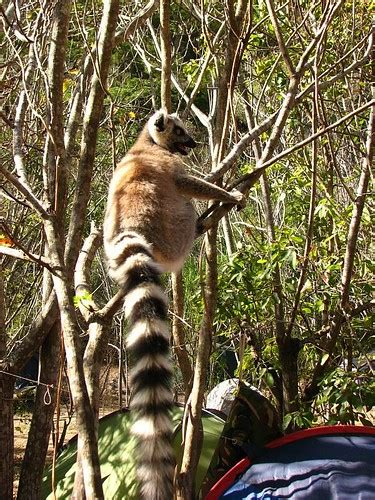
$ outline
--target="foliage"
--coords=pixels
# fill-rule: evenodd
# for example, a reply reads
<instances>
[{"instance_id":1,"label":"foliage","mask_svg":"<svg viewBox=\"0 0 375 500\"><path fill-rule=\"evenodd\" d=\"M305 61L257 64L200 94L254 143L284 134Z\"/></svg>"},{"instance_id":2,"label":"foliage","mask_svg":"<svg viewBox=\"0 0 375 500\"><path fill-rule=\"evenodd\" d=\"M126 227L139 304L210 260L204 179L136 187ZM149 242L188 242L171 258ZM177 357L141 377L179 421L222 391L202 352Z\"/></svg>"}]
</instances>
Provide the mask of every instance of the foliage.
<instances>
[{"instance_id":1,"label":"foliage","mask_svg":"<svg viewBox=\"0 0 375 500\"><path fill-rule=\"evenodd\" d=\"M372 425L372 422L366 417L367 413L375 404L375 383L372 371L366 364L360 370L346 371L339 367L326 376L320 383L320 395L315 399L316 410L323 412L326 408L327 418L327 423L331 425L339 423L350 424L354 425L359 422L364 425Z\"/></svg>"}]
</instances>

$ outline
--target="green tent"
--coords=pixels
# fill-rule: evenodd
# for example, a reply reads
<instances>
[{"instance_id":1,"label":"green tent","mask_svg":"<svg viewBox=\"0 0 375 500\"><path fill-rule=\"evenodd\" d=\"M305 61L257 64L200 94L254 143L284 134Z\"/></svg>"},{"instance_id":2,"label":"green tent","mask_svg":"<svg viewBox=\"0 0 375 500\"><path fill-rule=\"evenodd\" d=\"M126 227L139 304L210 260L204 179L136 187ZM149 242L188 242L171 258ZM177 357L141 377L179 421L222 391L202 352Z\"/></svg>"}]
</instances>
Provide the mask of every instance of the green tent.
<instances>
[{"instance_id":1,"label":"green tent","mask_svg":"<svg viewBox=\"0 0 375 500\"><path fill-rule=\"evenodd\" d=\"M134 441L130 436L130 413L126 410L112 413L100 419L99 424L99 452L103 487L105 498L113 500L134 500L138 499L135 475L134 450ZM196 479L196 490L200 490L224 427L224 420L209 412L203 410L202 419L204 438ZM70 439L63 451L58 457L55 470L56 482L56 495L59 500L69 499L71 495L73 486L77 448L77 437ZM174 445L177 459L181 459L181 420L183 412L183 408L175 407L173 414L175 429ZM50 467L44 475L42 495L43 499L52 498L52 472Z\"/></svg>"}]
</instances>

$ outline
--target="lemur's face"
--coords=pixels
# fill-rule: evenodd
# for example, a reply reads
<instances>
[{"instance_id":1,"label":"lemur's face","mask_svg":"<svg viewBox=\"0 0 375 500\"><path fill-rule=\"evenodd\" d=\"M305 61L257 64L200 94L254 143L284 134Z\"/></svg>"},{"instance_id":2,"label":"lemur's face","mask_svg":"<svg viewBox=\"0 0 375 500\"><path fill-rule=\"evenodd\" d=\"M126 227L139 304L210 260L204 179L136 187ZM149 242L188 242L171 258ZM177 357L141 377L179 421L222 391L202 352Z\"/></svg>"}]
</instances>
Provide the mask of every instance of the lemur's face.
<instances>
[{"instance_id":1,"label":"lemur's face","mask_svg":"<svg viewBox=\"0 0 375 500\"><path fill-rule=\"evenodd\" d=\"M181 120L176 115L168 115L163 111L159 111L149 120L149 131L152 138L158 145L166 149L172 153L179 153L183 155L187 155L191 148L195 148L197 144L187 132Z\"/></svg>"}]
</instances>

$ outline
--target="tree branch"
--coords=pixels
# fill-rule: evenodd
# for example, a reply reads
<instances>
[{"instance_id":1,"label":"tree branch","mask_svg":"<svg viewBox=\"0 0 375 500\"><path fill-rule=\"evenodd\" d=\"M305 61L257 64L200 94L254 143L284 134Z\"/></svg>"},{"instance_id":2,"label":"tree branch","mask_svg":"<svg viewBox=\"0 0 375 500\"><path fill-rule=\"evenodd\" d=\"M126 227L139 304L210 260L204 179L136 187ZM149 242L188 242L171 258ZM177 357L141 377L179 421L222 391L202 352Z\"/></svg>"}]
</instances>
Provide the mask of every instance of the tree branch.
<instances>
[{"instance_id":1,"label":"tree branch","mask_svg":"<svg viewBox=\"0 0 375 500\"><path fill-rule=\"evenodd\" d=\"M104 8L99 32L98 49L98 65L101 73L94 72L92 79L83 121L83 125L79 166L74 199L67 239L65 258L68 270L73 271L80 249L83 233L86 211L89 198L97 140L97 134L99 126L106 86L113 45L114 34L118 16L119 0L106 0L104 4Z\"/></svg>"},{"instance_id":2,"label":"tree branch","mask_svg":"<svg viewBox=\"0 0 375 500\"><path fill-rule=\"evenodd\" d=\"M170 0L161 0L160 7L160 37L161 59L161 98L162 106L166 109L168 113L171 113L172 104L171 97L171 44L170 21Z\"/></svg>"},{"instance_id":3,"label":"tree branch","mask_svg":"<svg viewBox=\"0 0 375 500\"><path fill-rule=\"evenodd\" d=\"M31 206L43 219L47 219L51 217L51 216L44 208L41 202L34 194L31 189L28 185L23 183L21 179L10 172L2 165L0 165L0 171L4 176L25 198L29 202Z\"/></svg>"},{"instance_id":4,"label":"tree branch","mask_svg":"<svg viewBox=\"0 0 375 500\"><path fill-rule=\"evenodd\" d=\"M283 57L289 76L292 76L296 73L294 68L287 49L280 29L273 2L273 0L266 0L267 7L272 24L274 28L281 55Z\"/></svg>"},{"instance_id":5,"label":"tree branch","mask_svg":"<svg viewBox=\"0 0 375 500\"><path fill-rule=\"evenodd\" d=\"M147 21L159 7L159 0L150 0L148 4L132 19L126 27L120 30L116 33L115 38L114 45L116 46L121 43L127 40L133 36L136 30L143 26Z\"/></svg>"},{"instance_id":6,"label":"tree branch","mask_svg":"<svg viewBox=\"0 0 375 500\"><path fill-rule=\"evenodd\" d=\"M0 254L7 255L14 258L19 259L38 264L46 268L52 273L52 268L51 268L49 260L46 258L21 249L18 249L0 245Z\"/></svg>"}]
</instances>

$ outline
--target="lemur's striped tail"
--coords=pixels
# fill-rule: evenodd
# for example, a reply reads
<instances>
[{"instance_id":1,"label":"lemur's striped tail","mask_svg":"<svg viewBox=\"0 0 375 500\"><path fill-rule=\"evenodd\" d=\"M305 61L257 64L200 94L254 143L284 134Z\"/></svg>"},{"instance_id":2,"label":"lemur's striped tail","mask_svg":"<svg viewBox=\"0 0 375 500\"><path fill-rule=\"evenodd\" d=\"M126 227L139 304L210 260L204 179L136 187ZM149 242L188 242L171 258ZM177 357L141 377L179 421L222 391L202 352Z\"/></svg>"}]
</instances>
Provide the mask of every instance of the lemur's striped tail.
<instances>
[{"instance_id":1,"label":"lemur's striped tail","mask_svg":"<svg viewBox=\"0 0 375 500\"><path fill-rule=\"evenodd\" d=\"M128 323L127 347L131 360L131 384L132 388L131 407L133 418L132 434L137 438L137 471L141 489L141 495L144 500L171 500L173 495L174 456L171 442L173 429L170 413L173 401L171 386L172 369L169 357L169 330L167 320L168 303L160 284L160 269L153 259L150 247L143 238L136 233L130 231L116 237L112 242L106 242L106 248L109 264L109 274L125 289L125 313Z\"/></svg>"}]
</instances>

